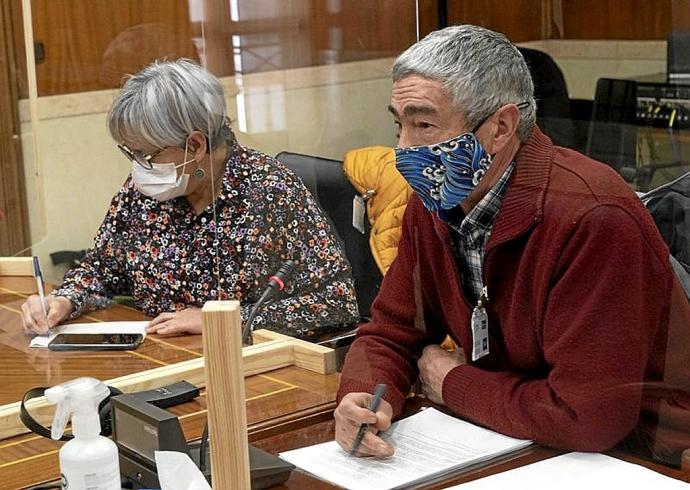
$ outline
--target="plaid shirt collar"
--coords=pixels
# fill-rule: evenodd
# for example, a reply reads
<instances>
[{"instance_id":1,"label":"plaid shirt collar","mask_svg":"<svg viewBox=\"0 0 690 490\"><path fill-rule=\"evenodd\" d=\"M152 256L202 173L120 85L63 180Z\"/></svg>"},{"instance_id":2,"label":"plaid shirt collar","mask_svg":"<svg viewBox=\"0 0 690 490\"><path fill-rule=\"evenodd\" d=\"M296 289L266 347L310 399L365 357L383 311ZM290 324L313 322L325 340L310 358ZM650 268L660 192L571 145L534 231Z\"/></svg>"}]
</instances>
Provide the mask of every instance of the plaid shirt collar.
<instances>
[{"instance_id":1,"label":"plaid shirt collar","mask_svg":"<svg viewBox=\"0 0 690 490\"><path fill-rule=\"evenodd\" d=\"M470 247L476 247L478 240L483 239L490 231L501 206L509 178L515 165L515 161L513 161L504 172L500 179L492 188L469 213L465 216L459 224L455 221L451 220L449 224L460 236L463 241Z\"/></svg>"}]
</instances>

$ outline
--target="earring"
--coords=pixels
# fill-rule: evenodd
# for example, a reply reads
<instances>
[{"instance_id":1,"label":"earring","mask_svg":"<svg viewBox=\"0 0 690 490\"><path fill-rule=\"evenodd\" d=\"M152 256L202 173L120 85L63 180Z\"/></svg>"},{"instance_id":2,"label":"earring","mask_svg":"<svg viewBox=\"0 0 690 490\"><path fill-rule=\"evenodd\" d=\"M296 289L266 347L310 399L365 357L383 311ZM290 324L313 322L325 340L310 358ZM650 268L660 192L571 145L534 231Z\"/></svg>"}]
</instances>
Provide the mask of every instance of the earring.
<instances>
[{"instance_id":1,"label":"earring","mask_svg":"<svg viewBox=\"0 0 690 490\"><path fill-rule=\"evenodd\" d=\"M202 168L198 168L194 171L194 175L195 179L199 180L203 180L204 179L206 175L206 171Z\"/></svg>"}]
</instances>

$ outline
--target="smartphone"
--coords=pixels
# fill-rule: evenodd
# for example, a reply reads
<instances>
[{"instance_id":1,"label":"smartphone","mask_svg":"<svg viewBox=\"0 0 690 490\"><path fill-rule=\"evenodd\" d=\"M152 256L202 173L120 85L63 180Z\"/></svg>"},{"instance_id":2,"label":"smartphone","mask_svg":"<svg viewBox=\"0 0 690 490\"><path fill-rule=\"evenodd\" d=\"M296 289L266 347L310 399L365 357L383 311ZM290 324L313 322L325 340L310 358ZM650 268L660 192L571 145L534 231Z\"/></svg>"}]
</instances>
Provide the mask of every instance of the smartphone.
<instances>
[{"instance_id":1,"label":"smartphone","mask_svg":"<svg viewBox=\"0 0 690 490\"><path fill-rule=\"evenodd\" d=\"M57 351L90 350L131 350L140 345L143 340L143 334L127 334L109 333L105 334L87 333L63 333L57 335L48 345L49 349Z\"/></svg>"}]
</instances>

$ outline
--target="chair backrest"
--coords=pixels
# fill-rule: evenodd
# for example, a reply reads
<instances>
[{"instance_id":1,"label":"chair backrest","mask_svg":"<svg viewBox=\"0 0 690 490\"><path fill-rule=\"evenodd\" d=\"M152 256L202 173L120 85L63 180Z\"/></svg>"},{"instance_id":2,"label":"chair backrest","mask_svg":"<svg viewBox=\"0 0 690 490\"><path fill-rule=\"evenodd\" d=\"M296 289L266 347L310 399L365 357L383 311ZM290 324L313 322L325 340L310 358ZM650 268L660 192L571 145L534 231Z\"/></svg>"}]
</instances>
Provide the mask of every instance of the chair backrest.
<instances>
[{"instance_id":1,"label":"chair backrest","mask_svg":"<svg viewBox=\"0 0 690 490\"><path fill-rule=\"evenodd\" d=\"M370 307L379 289L382 277L372 256L368 241L369 230L367 225L366 234L362 234L352 226L352 202L357 193L343 172L342 161L288 152L281 152L275 157L300 178L317 202L328 219L351 265L360 313L364 317L369 317Z\"/></svg>"},{"instance_id":2,"label":"chair backrest","mask_svg":"<svg viewBox=\"0 0 690 490\"><path fill-rule=\"evenodd\" d=\"M641 196L643 202L650 212L661 234L669 248L671 256L671 264L688 298L690 298L690 171L675 180L659 187Z\"/></svg>"},{"instance_id":3,"label":"chair backrest","mask_svg":"<svg viewBox=\"0 0 690 490\"><path fill-rule=\"evenodd\" d=\"M34 272L33 267L33 261L32 257L0 257L0 277L5 276L33 276Z\"/></svg>"},{"instance_id":4,"label":"chair backrest","mask_svg":"<svg viewBox=\"0 0 690 490\"><path fill-rule=\"evenodd\" d=\"M537 105L537 122L541 130L552 139L556 145L571 147L577 147L574 123L571 116L569 95L566 82L562 72L551 56L544 52L522 47L517 48L523 56L530 72L534 86L534 94Z\"/></svg>"},{"instance_id":5,"label":"chair backrest","mask_svg":"<svg viewBox=\"0 0 690 490\"><path fill-rule=\"evenodd\" d=\"M636 107L637 87L636 82L629 80L620 80L601 78L597 83L592 116L586 150L586 155L607 164L616 170L627 180L631 181L635 178L637 133L636 120Z\"/></svg>"}]
</instances>

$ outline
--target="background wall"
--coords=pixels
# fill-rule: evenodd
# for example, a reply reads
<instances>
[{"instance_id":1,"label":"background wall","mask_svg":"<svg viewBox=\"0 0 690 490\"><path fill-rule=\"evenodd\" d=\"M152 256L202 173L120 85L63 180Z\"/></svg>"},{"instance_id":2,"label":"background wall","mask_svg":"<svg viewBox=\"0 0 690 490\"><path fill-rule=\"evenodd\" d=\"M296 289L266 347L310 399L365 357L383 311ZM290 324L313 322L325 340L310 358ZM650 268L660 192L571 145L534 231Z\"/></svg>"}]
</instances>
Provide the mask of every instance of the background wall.
<instances>
[{"instance_id":1,"label":"background wall","mask_svg":"<svg viewBox=\"0 0 690 490\"><path fill-rule=\"evenodd\" d=\"M348 149L372 145L396 145L395 130L386 108L390 94L389 72L393 57L375 60L261 73L222 79L227 97L228 111L240 143L272 155L284 150L341 159ZM48 264L47 254L56 250L85 248L89 246L111 198L130 171L130 166L113 144L105 128L105 117L116 90L92 92L39 98L40 126L39 142L42 161L37 170L30 151L24 152L28 196L35 196L38 189L43 188L45 210L35 209L36 199L29 199L29 215L45 212L47 230L44 236L32 225L31 232L35 252L44 257L43 263ZM569 41L547 40L523 43L550 53L564 72L571 98L592 98L597 79L601 76L621 78L664 72L666 49L664 41L635 42L615 41ZM31 139L26 101L22 101L21 108L23 149L30 149ZM61 272L47 268L50 278L56 281ZM36 173L43 176L42 182L36 182Z\"/></svg>"},{"instance_id":2,"label":"background wall","mask_svg":"<svg viewBox=\"0 0 690 490\"><path fill-rule=\"evenodd\" d=\"M240 87L233 77L222 78L227 98L228 111L240 143L272 155L284 150L340 158L352 147L379 144L394 146L395 142L395 128L386 109L389 100L390 82L388 76L392 59L383 59L319 67L255 74L242 77ZM64 249L73 250L89 247L111 199L130 171L130 165L116 148L106 130L105 117L116 90L92 92L39 98L40 121L38 139L41 161L37 168L31 151L32 137L26 100L20 104L26 182L30 216L45 212L46 234L41 233L37 226L38 220L31 220L31 235L34 253L40 256L48 279L58 282L63 272L50 266L49 253ZM38 209L36 196L42 191L46 209Z\"/></svg>"}]
</instances>

